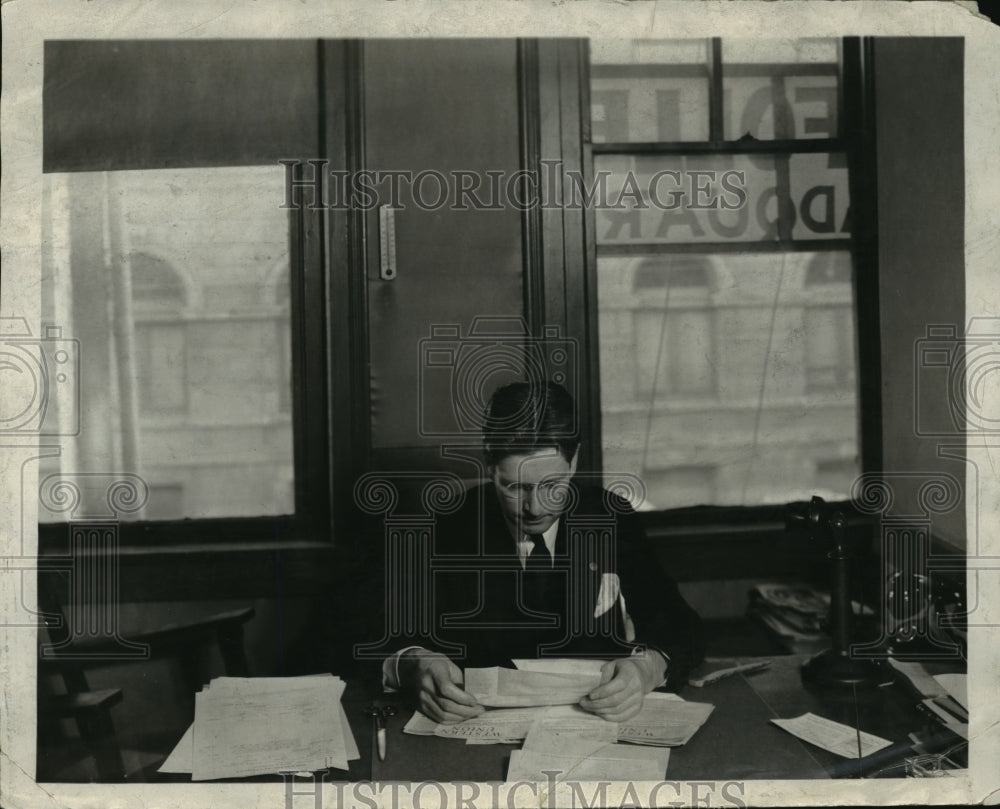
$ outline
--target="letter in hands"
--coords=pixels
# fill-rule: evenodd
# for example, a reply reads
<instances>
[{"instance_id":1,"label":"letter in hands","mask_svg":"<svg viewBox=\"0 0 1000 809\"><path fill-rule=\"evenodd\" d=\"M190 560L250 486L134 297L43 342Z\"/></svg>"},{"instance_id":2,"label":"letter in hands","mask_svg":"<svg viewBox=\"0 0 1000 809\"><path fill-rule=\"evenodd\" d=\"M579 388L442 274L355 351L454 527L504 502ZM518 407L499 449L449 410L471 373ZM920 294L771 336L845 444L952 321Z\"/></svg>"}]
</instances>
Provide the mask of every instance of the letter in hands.
<instances>
[{"instance_id":1,"label":"letter in hands","mask_svg":"<svg viewBox=\"0 0 1000 809\"><path fill-rule=\"evenodd\" d=\"M404 653L399 661L399 671L402 688L415 700L417 708L428 717L440 723L454 723L478 716L485 710L472 695L463 690L463 672L446 655L414 648Z\"/></svg>"},{"instance_id":2,"label":"letter in hands","mask_svg":"<svg viewBox=\"0 0 1000 809\"><path fill-rule=\"evenodd\" d=\"M578 702L582 708L609 721L622 722L638 714L642 707L645 694L652 690L663 678L665 671L665 661L660 655L645 655L612 660L603 665L601 684Z\"/></svg>"}]
</instances>

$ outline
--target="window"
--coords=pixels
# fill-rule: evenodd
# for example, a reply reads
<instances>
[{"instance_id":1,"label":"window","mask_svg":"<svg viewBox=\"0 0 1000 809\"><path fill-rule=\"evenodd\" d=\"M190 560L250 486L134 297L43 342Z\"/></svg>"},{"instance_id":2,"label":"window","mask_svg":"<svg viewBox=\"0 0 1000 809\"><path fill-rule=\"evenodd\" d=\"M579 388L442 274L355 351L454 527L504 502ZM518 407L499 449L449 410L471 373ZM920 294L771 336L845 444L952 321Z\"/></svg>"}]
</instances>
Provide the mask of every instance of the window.
<instances>
[{"instance_id":1,"label":"window","mask_svg":"<svg viewBox=\"0 0 1000 809\"><path fill-rule=\"evenodd\" d=\"M46 507L45 478L77 481L85 474L94 484L93 497L101 498L99 478L125 474L141 477L149 493L146 507L119 513L124 520L170 520L295 515L293 437L291 405L292 322L289 301L289 219L280 206L285 196L285 175L282 166L48 174L45 217L56 242L45 271L47 318L81 341L81 431L42 472L42 521L69 519L69 515Z\"/></svg>"},{"instance_id":2,"label":"window","mask_svg":"<svg viewBox=\"0 0 1000 809\"><path fill-rule=\"evenodd\" d=\"M603 461L605 470L635 470L645 479L650 503L657 508L703 504L754 506L810 496L812 472L822 461L824 494L847 498L859 465L856 342L846 139L843 132L842 45L835 39L717 40L599 41L591 42L591 126L594 160L592 193L596 202L597 283Z\"/></svg>"}]
</instances>

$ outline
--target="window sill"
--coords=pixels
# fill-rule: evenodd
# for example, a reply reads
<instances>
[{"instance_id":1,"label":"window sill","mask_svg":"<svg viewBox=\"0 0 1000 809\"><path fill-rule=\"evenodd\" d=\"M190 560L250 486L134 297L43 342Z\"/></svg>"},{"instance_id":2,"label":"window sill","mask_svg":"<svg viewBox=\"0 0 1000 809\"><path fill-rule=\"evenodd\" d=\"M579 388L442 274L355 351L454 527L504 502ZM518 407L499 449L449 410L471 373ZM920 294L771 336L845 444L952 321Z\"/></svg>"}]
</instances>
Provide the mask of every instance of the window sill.
<instances>
[{"instance_id":1,"label":"window sill","mask_svg":"<svg viewBox=\"0 0 1000 809\"><path fill-rule=\"evenodd\" d=\"M338 554L331 543L312 540L278 542L273 541L203 542L183 544L120 547L118 551L118 599L122 602L247 599L277 597L295 597L328 594ZM49 547L40 560L66 556ZM101 555L93 552L84 552L79 559L85 562Z\"/></svg>"}]
</instances>

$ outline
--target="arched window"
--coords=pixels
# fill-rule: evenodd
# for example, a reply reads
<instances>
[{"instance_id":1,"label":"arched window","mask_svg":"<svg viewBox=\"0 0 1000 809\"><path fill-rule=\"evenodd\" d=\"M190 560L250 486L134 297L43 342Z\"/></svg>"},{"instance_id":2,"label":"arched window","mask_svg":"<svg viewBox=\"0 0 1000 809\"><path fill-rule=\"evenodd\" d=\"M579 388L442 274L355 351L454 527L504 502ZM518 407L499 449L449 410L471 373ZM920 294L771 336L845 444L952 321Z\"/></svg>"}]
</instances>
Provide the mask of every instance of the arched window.
<instances>
[{"instance_id":1,"label":"arched window","mask_svg":"<svg viewBox=\"0 0 1000 809\"><path fill-rule=\"evenodd\" d=\"M667 398L711 395L715 390L715 370L711 302L709 291L712 268L709 258L701 256L676 255L647 259L636 268L633 280L633 292L640 297L641 302L634 312L634 325L637 339L635 356L637 389L641 396L659 400Z\"/></svg>"},{"instance_id":2,"label":"arched window","mask_svg":"<svg viewBox=\"0 0 1000 809\"><path fill-rule=\"evenodd\" d=\"M188 290L183 278L167 261L145 253L135 253L131 259L132 297L134 304L135 344L135 367L141 417L183 413L187 407L187 369L185 324L183 314L188 304Z\"/></svg>"},{"instance_id":3,"label":"arched window","mask_svg":"<svg viewBox=\"0 0 1000 809\"><path fill-rule=\"evenodd\" d=\"M806 373L805 386L807 393L851 393L855 386L855 331L850 254L845 251L832 251L817 254L808 265L804 283L809 302L802 313L805 335L804 356Z\"/></svg>"}]
</instances>

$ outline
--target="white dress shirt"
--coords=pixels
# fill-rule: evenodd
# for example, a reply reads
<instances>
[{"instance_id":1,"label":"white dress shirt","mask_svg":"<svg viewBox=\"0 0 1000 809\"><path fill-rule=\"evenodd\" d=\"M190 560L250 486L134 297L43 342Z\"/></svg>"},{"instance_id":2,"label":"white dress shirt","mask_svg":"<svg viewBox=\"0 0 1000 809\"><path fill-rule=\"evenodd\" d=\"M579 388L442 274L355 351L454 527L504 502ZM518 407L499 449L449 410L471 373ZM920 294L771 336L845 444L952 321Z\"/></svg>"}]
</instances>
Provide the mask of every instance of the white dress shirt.
<instances>
[{"instance_id":1,"label":"white dress shirt","mask_svg":"<svg viewBox=\"0 0 1000 809\"><path fill-rule=\"evenodd\" d=\"M556 538L559 526L559 521L557 520L542 534L545 546L550 554L550 566L554 564ZM526 569L527 559L534 548L534 543L526 533L516 543L518 555L522 569Z\"/></svg>"}]
</instances>

